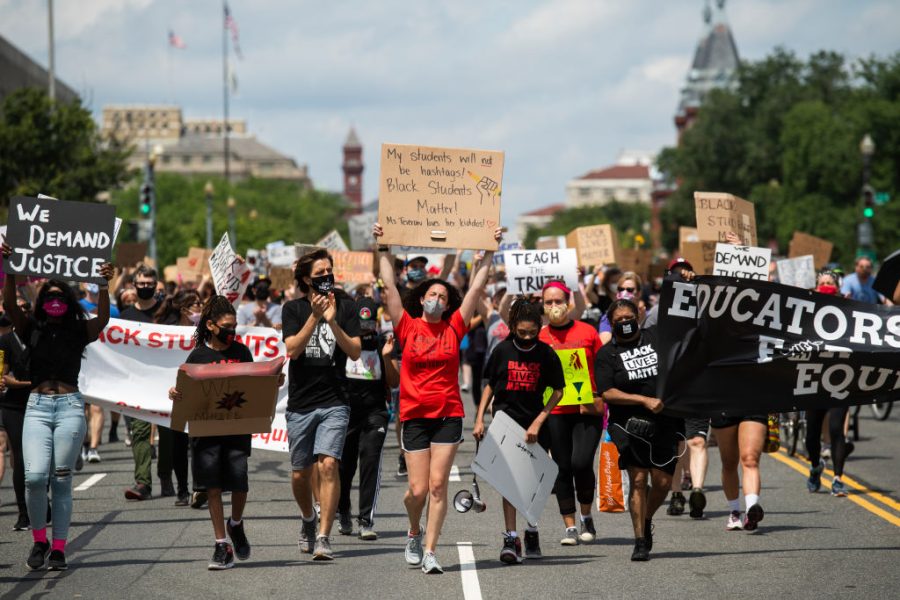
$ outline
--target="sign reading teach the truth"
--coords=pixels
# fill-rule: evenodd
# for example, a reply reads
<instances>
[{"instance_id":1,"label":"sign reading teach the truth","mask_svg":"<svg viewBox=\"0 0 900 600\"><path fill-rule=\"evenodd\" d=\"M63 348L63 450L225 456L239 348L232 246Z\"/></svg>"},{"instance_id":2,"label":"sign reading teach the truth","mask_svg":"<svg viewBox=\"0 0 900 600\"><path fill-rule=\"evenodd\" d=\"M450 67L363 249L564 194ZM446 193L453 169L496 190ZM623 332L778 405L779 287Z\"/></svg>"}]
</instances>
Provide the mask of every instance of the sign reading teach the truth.
<instances>
[{"instance_id":1,"label":"sign reading teach the truth","mask_svg":"<svg viewBox=\"0 0 900 600\"><path fill-rule=\"evenodd\" d=\"M705 192L694 192L695 206L699 239L703 241L710 241L727 242L726 235L729 230L738 235L745 246L757 246L757 236L755 214L755 206L750 202L727 193Z\"/></svg>"},{"instance_id":2,"label":"sign reading teach the truth","mask_svg":"<svg viewBox=\"0 0 900 600\"><path fill-rule=\"evenodd\" d=\"M107 282L100 275L100 269L103 264L111 261L115 224L115 207L104 204L43 199L28 197L16 197L11 200L6 241L13 249L13 253L2 262L6 273L28 275L46 278L56 277L62 279L102 284Z\"/></svg>"},{"instance_id":3,"label":"sign reading teach the truth","mask_svg":"<svg viewBox=\"0 0 900 600\"><path fill-rule=\"evenodd\" d=\"M771 249L716 243L715 258L713 269L713 275L734 277L767 281L771 259Z\"/></svg>"},{"instance_id":4,"label":"sign reading teach the truth","mask_svg":"<svg viewBox=\"0 0 900 600\"><path fill-rule=\"evenodd\" d=\"M209 263L213 281L217 294L225 296L235 307L240 301L248 286L251 275L251 269L232 250L227 231L221 239L218 245L213 251L209 259Z\"/></svg>"},{"instance_id":5,"label":"sign reading teach the truth","mask_svg":"<svg viewBox=\"0 0 900 600\"><path fill-rule=\"evenodd\" d=\"M496 250L498 246L493 234L500 222L500 199L504 160L504 153L495 151L426 147L412 145L382 144L378 222L382 225L384 235L380 243L429 247Z\"/></svg>"},{"instance_id":6,"label":"sign reading teach the truth","mask_svg":"<svg viewBox=\"0 0 900 600\"><path fill-rule=\"evenodd\" d=\"M530 294L536 292L540 292L544 284L551 279L563 280L568 288L578 290L577 255L575 249L558 249L554 250L513 250L504 252L504 259L507 276L508 294Z\"/></svg>"}]
</instances>

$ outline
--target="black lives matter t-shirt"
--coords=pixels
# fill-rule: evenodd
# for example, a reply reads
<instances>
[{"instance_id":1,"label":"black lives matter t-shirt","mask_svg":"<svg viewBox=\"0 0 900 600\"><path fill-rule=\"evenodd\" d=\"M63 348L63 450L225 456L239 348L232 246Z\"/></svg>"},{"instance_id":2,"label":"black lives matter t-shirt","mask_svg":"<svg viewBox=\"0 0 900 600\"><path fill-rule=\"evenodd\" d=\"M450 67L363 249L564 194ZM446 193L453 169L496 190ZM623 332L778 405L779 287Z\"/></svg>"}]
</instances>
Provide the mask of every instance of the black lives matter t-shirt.
<instances>
[{"instance_id":1,"label":"black lives matter t-shirt","mask_svg":"<svg viewBox=\"0 0 900 600\"><path fill-rule=\"evenodd\" d=\"M296 359L291 359L289 367L289 393L287 409L294 412L308 412L315 409L346 405L347 401L343 388L346 380L345 372L347 356L337 344L333 331L325 320L320 319L303 353ZM282 332L284 340L299 333L313 312L308 298L287 301L282 310ZM338 296L336 323L351 338L360 336L360 327L355 302L344 296Z\"/></svg>"},{"instance_id":2,"label":"black lives matter t-shirt","mask_svg":"<svg viewBox=\"0 0 900 600\"><path fill-rule=\"evenodd\" d=\"M556 352L546 343L539 341L533 348L526 350L519 348L511 339L499 343L490 356L485 370L485 374L494 393L493 411L503 410L518 423L527 429L544 407L544 389L562 390L566 386L561 362Z\"/></svg>"},{"instance_id":3,"label":"black lives matter t-shirt","mask_svg":"<svg viewBox=\"0 0 900 600\"><path fill-rule=\"evenodd\" d=\"M600 393L615 388L624 393L641 395L655 398L657 393L658 358L656 348L656 328L641 330L640 338L630 343L621 343L614 339L600 349L596 357L595 370ZM623 425L632 415L651 420L658 420L658 416L642 406L634 405L624 405L608 403L610 414L609 421Z\"/></svg>"}]
</instances>

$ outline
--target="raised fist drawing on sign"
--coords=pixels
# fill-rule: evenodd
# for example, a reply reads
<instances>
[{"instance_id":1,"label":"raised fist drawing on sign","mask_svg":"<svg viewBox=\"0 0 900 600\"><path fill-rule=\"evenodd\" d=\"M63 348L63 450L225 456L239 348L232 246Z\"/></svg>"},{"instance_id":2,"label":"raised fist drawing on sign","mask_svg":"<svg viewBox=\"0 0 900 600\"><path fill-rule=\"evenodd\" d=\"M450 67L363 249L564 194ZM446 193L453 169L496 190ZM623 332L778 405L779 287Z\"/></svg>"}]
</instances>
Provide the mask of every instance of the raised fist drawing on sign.
<instances>
[{"instance_id":1,"label":"raised fist drawing on sign","mask_svg":"<svg viewBox=\"0 0 900 600\"><path fill-rule=\"evenodd\" d=\"M477 185L477 189L479 193L481 205L484 205L486 199L490 199L493 205L498 194L499 188L499 184L488 176L483 176Z\"/></svg>"}]
</instances>

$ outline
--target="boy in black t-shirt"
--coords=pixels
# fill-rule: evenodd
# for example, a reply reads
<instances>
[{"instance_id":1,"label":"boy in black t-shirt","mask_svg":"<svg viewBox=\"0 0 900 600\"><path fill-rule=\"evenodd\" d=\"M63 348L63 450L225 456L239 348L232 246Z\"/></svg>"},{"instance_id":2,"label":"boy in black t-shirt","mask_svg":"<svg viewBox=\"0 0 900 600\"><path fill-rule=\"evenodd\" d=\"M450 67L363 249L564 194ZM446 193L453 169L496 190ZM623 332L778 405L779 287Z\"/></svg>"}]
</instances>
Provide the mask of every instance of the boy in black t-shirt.
<instances>
[{"instance_id":1,"label":"boy in black t-shirt","mask_svg":"<svg viewBox=\"0 0 900 600\"><path fill-rule=\"evenodd\" d=\"M484 435L484 414L493 397L492 414L502 410L526 430L525 440L529 444L537 442L546 450L550 447L549 431L541 428L544 422L560 400L565 386L564 372L558 356L551 346L537 339L543 322L540 307L525 300L519 300L510 309L509 337L498 344L489 357L485 372L488 383L482 394L473 431L474 437L480 441ZM522 563L522 545L516 531L516 510L504 497L503 507L506 530L500 560L507 564ZM539 558L541 554L536 525L528 524L525 535L526 557ZM544 393L548 388L553 390L546 404L544 404Z\"/></svg>"},{"instance_id":2,"label":"boy in black t-shirt","mask_svg":"<svg viewBox=\"0 0 900 600\"><path fill-rule=\"evenodd\" d=\"M249 559L251 549L244 530L242 517L248 494L248 458L251 452L251 434L191 438L192 450L192 475L195 482L207 490L209 511L215 535L215 547L212 560L207 567L211 570L223 570L234 567L234 554L241 560ZM233 363L253 362L253 356L247 347L236 340L236 310L224 296L214 296L205 305L194 336L195 346L185 362L192 364ZM222 491L231 491L231 517L225 523L222 496ZM181 399L181 394L174 386L168 394L175 403ZM227 542L226 534L231 538L234 548ZM284 383L283 374L278 386Z\"/></svg>"}]
</instances>

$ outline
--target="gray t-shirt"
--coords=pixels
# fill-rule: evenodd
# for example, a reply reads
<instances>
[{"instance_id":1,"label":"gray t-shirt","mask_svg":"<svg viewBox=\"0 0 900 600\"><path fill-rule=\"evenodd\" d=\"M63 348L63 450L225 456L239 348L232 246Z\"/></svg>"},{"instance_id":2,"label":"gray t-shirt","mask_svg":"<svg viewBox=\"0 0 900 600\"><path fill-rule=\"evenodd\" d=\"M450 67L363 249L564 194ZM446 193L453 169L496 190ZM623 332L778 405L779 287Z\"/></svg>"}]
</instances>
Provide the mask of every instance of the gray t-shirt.
<instances>
[{"instance_id":1,"label":"gray t-shirt","mask_svg":"<svg viewBox=\"0 0 900 600\"><path fill-rule=\"evenodd\" d=\"M258 325L254 314L259 305L255 301L246 303L240 306L237 311L237 324L242 325L253 326ZM278 325L282 323L282 306L276 303L269 302L266 309L266 314L272 325Z\"/></svg>"}]
</instances>

